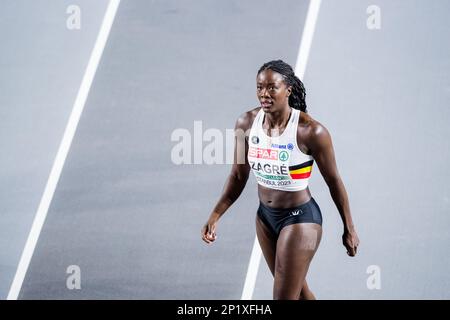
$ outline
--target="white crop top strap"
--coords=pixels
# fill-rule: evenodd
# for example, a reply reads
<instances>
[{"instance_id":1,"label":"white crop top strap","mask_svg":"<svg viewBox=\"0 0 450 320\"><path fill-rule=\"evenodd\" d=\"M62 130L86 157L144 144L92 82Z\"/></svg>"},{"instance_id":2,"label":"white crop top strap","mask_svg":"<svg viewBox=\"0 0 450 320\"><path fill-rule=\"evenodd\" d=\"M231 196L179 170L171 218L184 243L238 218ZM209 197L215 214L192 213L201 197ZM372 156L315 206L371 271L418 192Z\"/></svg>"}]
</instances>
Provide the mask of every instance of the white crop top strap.
<instances>
[{"instance_id":1,"label":"white crop top strap","mask_svg":"<svg viewBox=\"0 0 450 320\"><path fill-rule=\"evenodd\" d=\"M248 156L248 160L251 168L257 180L258 184L268 188L285 191L299 191L307 188L314 160L312 156L304 154L299 148L297 144L297 130L301 111L296 109L291 108L291 113L288 124L280 136L271 137L264 132L263 128L263 124L265 113L261 108L254 120L250 132Z\"/></svg>"}]
</instances>

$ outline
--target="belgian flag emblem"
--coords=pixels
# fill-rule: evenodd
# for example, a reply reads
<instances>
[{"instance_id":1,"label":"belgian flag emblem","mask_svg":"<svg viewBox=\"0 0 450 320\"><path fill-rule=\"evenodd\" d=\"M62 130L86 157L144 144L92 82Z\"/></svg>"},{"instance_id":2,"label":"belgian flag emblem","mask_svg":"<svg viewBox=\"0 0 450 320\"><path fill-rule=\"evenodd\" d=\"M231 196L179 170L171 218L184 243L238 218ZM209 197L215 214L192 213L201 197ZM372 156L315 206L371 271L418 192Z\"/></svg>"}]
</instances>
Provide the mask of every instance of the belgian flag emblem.
<instances>
[{"instance_id":1,"label":"belgian flag emblem","mask_svg":"<svg viewBox=\"0 0 450 320\"><path fill-rule=\"evenodd\" d=\"M292 179L303 179L308 178L310 177L314 160L310 160L301 164L293 166L289 166L289 173Z\"/></svg>"}]
</instances>

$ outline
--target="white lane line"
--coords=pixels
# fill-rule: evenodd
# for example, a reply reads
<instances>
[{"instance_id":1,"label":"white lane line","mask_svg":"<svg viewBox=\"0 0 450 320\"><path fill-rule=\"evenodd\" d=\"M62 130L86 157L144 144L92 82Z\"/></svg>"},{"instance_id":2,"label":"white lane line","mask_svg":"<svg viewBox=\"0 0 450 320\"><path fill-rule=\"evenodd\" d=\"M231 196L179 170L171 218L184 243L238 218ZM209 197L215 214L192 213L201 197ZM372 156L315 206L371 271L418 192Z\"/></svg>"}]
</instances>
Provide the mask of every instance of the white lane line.
<instances>
[{"instance_id":1,"label":"white lane line","mask_svg":"<svg viewBox=\"0 0 450 320\"><path fill-rule=\"evenodd\" d=\"M115 17L120 0L110 0L94 47L79 89L73 108L54 162L43 194L28 237L14 278L7 297L8 300L16 300L18 297L35 248L51 202L72 141L90 89L92 83Z\"/></svg>"},{"instance_id":2,"label":"white lane line","mask_svg":"<svg viewBox=\"0 0 450 320\"><path fill-rule=\"evenodd\" d=\"M308 59L311 46L314 34L321 3L321 0L311 0L309 6L304 28L301 42L297 59L295 70L296 75L303 81L307 64Z\"/></svg>"},{"instance_id":3,"label":"white lane line","mask_svg":"<svg viewBox=\"0 0 450 320\"><path fill-rule=\"evenodd\" d=\"M296 63L295 70L296 75L302 80L303 80L311 46L317 20L321 4L321 0L310 0L309 6L304 27ZM256 236L255 239L249 263L246 277L242 293L241 300L250 300L252 299L255 286L262 253Z\"/></svg>"},{"instance_id":4,"label":"white lane line","mask_svg":"<svg viewBox=\"0 0 450 320\"><path fill-rule=\"evenodd\" d=\"M254 242L246 277L242 294L241 300L251 300L252 298L254 289L256 282L257 275L261 259L262 252L258 240L256 236Z\"/></svg>"}]
</instances>

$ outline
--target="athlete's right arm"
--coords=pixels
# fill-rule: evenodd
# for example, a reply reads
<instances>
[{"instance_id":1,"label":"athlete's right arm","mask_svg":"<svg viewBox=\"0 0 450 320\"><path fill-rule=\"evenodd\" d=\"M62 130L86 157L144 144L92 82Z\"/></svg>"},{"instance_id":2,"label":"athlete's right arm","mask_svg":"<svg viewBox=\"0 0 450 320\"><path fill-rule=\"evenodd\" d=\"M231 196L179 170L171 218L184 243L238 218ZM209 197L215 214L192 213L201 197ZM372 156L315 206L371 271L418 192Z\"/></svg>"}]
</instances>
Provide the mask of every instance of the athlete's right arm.
<instances>
[{"instance_id":1,"label":"athlete's right arm","mask_svg":"<svg viewBox=\"0 0 450 320\"><path fill-rule=\"evenodd\" d=\"M237 120L235 126L234 160L231 171L225 183L221 196L209 217L208 220L201 230L202 238L206 243L210 243L216 239L216 226L217 222L230 206L237 200L244 189L249 176L250 168L247 157L248 149L248 136L254 116L251 111L249 111L241 115Z\"/></svg>"}]
</instances>

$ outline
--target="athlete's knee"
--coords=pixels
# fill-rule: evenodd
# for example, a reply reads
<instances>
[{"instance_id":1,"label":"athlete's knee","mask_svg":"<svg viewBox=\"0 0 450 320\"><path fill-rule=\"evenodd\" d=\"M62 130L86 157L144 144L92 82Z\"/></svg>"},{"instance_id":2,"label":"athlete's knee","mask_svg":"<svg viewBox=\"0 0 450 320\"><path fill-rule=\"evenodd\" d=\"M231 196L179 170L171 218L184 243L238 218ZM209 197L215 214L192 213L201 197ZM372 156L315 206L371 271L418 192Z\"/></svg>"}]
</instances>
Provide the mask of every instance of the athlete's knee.
<instances>
[{"instance_id":1,"label":"athlete's knee","mask_svg":"<svg viewBox=\"0 0 450 320\"><path fill-rule=\"evenodd\" d=\"M300 299L298 295L277 295L279 296L275 296L274 295L273 300L303 300L301 299Z\"/></svg>"},{"instance_id":2,"label":"athlete's knee","mask_svg":"<svg viewBox=\"0 0 450 320\"><path fill-rule=\"evenodd\" d=\"M298 291L290 290L286 290L286 288L275 288L273 294L273 299L276 300L299 300L300 298L300 292Z\"/></svg>"},{"instance_id":3,"label":"athlete's knee","mask_svg":"<svg viewBox=\"0 0 450 320\"><path fill-rule=\"evenodd\" d=\"M275 265L275 273L278 278L283 279L287 278L289 276L288 271L289 273L289 266L285 263L280 260L282 259L278 259L277 263ZM292 273L292 266L291 269L290 273Z\"/></svg>"},{"instance_id":4,"label":"athlete's knee","mask_svg":"<svg viewBox=\"0 0 450 320\"><path fill-rule=\"evenodd\" d=\"M299 300L316 300L316 299L313 293L309 288L305 281L302 289L301 290Z\"/></svg>"}]
</instances>

